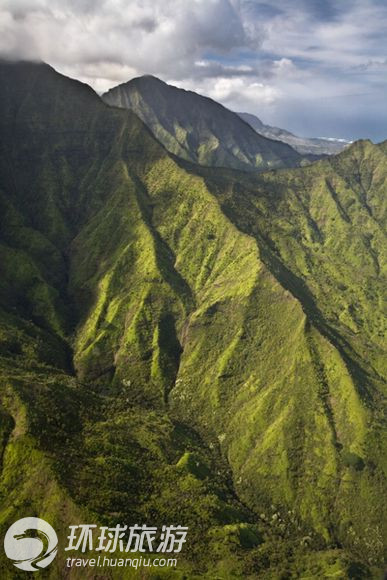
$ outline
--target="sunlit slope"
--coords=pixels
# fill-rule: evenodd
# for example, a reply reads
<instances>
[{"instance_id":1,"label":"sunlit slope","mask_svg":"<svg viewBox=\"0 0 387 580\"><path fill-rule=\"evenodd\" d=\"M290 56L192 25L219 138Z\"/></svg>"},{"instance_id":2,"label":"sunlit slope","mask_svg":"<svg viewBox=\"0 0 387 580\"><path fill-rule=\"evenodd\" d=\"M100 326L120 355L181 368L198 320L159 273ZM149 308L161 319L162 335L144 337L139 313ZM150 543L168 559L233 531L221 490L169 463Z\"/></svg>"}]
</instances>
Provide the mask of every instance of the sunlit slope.
<instances>
[{"instance_id":1,"label":"sunlit slope","mask_svg":"<svg viewBox=\"0 0 387 580\"><path fill-rule=\"evenodd\" d=\"M41 511L49 482L57 501L49 500L59 528L86 509L90 520L114 522L151 521L158 525L175 520L190 526L191 536L183 566L187 573L223 577L230 568L236 577L278 578L283 574L347 574L355 568L364 578L376 573L383 558L385 455L382 418L384 389L383 376L383 205L386 175L386 147L360 141L337 157L306 168L254 176L225 170L201 169L172 158L133 114L106 107L88 87L62 77L44 65L4 65L1 69L1 219L0 342L3 457L1 520L3 527L29 509ZM12 455L15 437L28 437L37 454L34 465L47 465L47 470L31 469L28 483L10 478L9 473L25 470L25 439L20 439L20 454ZM20 486L20 500L10 507L7 493ZM58 506L63 501L72 502L65 514Z\"/></svg>"}]
</instances>

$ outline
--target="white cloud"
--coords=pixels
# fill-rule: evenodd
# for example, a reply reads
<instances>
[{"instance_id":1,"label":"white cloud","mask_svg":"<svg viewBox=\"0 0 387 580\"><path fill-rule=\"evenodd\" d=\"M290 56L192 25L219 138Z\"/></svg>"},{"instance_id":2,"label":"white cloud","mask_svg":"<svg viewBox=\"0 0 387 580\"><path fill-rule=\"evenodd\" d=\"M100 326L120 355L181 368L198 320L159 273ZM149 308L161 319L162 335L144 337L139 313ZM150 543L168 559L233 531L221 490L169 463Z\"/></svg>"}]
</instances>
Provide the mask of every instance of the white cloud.
<instances>
[{"instance_id":1,"label":"white cloud","mask_svg":"<svg viewBox=\"0 0 387 580\"><path fill-rule=\"evenodd\" d=\"M250 109L259 106L272 104L279 95L279 90L263 83L252 81L250 77L222 77L215 79L207 79L201 82L193 82L175 83L210 97L217 101L221 102L230 108L234 109L239 108L246 108Z\"/></svg>"},{"instance_id":2,"label":"white cloud","mask_svg":"<svg viewBox=\"0 0 387 580\"><path fill-rule=\"evenodd\" d=\"M305 127L304 132L310 132L311 122L305 115L313 115L318 107L322 132L326 123L322 110L335 117L338 127L341 118L347 119L349 111L366 111L366 95L359 107L359 96L387 89L383 75L386 60L385 33L387 26L387 4L380 0L232 0L0 0L0 55L15 58L40 59L48 62L61 72L89 83L100 92L137 75L150 73L223 102L228 107L262 114L263 120L275 123L284 120L285 126L295 129ZM385 118L379 98L372 101L375 118Z\"/></svg>"},{"instance_id":3,"label":"white cloud","mask_svg":"<svg viewBox=\"0 0 387 580\"><path fill-rule=\"evenodd\" d=\"M0 3L0 54L21 58L39 58L60 67L74 65L107 63L126 65L140 73L149 72L157 74L183 77L191 69L195 68L194 62L201 59L203 51L214 51L219 54L226 53L236 47L249 46L251 42L250 32L245 27L239 15L228 0L165 0L161 1L149 0L108 0L95 3L52 0L14 0Z\"/></svg>"},{"instance_id":4,"label":"white cloud","mask_svg":"<svg viewBox=\"0 0 387 580\"><path fill-rule=\"evenodd\" d=\"M385 38L387 23L387 7L386 3L370 0L354 0L349 2L345 1L334 3L339 8L336 17L331 19L317 19L312 11L304 10L294 10L294 2L287 2L284 12L276 16L267 23L263 46L264 50L290 58L303 58L317 66L345 67L362 63L365 55L375 55L383 57L386 51ZM320 2L322 6L326 3Z\"/></svg>"}]
</instances>

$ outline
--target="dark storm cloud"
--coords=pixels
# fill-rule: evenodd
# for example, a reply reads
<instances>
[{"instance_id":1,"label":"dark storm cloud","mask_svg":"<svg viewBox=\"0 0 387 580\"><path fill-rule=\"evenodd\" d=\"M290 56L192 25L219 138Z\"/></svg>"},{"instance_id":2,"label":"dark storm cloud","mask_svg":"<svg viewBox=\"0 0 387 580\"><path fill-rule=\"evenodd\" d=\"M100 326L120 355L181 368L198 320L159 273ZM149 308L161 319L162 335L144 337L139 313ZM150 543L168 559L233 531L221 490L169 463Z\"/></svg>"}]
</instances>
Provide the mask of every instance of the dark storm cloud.
<instances>
[{"instance_id":1,"label":"dark storm cloud","mask_svg":"<svg viewBox=\"0 0 387 580\"><path fill-rule=\"evenodd\" d=\"M305 134L321 135L328 130L345 137L354 138L364 135L380 139L387 136L386 115L382 96L385 91L387 6L384 0L271 0L32 0L0 0L0 53L3 57L45 60L64 73L89 83L100 91L139 74L150 73L184 87L195 90L219 100L231 108L255 112L268 122L279 124Z\"/></svg>"}]
</instances>

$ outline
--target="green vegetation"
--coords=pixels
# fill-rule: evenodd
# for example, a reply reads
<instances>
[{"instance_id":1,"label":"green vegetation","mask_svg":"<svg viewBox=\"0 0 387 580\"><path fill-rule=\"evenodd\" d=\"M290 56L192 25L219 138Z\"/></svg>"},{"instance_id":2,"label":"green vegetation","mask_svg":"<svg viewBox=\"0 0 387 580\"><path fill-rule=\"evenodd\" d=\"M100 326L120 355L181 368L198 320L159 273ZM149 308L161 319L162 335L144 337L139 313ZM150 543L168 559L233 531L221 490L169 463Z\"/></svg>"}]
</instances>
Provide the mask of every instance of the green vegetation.
<instances>
[{"instance_id":1,"label":"green vegetation","mask_svg":"<svg viewBox=\"0 0 387 580\"><path fill-rule=\"evenodd\" d=\"M194 166L169 154L132 112L107 107L88 87L57 74L48 65L0 64L0 437L1 444L0 527L2 534L17 517L36 514L51 520L63 542L70 523L182 524L191 528L176 571L160 575L166 578L378 578L383 568L387 517L384 499L387 470L384 421L385 369L383 302L385 283L384 195L387 182L387 144L356 143L338 156L302 168L257 174ZM47 568L47 577L63 576L63 557ZM12 565L0 557L1 577L16 578ZM156 578L144 570L138 577Z\"/></svg>"}]
</instances>

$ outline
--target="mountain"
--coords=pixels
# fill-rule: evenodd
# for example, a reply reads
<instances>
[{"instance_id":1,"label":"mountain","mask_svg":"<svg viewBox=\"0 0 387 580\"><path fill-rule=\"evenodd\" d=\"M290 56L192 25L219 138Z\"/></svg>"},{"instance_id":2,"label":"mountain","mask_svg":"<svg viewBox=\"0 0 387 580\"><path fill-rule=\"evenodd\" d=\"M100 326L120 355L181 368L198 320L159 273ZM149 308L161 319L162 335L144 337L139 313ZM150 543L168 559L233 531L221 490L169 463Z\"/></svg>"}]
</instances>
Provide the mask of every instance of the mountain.
<instances>
[{"instance_id":1,"label":"mountain","mask_svg":"<svg viewBox=\"0 0 387 580\"><path fill-rule=\"evenodd\" d=\"M110 90L101 97L109 105L130 109L139 116L168 151L191 162L211 166L222 166L246 170L299 166L303 158L289 146L259 135L237 115L211 99L201 96L194 92L183 90L167 84L154 76L143 76L129 81Z\"/></svg>"},{"instance_id":2,"label":"mountain","mask_svg":"<svg viewBox=\"0 0 387 580\"><path fill-rule=\"evenodd\" d=\"M302 168L256 173L196 166L169 154L133 112L106 106L89 87L60 75L46 64L0 63L0 529L2 533L18 518L34 514L48 520L58 532L60 546L67 544L68 526L80 523L170 525L189 525L187 543L179 556L176 576L216 578L377 578L383 569L386 518L385 355L385 322L381 309L385 288L385 195L387 180L387 143L356 142L340 154ZM46 577L66 577L63 566L68 553L60 550ZM142 577L146 572L111 568L109 578ZM12 564L1 553L0 568L3 578L14 578Z\"/></svg>"},{"instance_id":3,"label":"mountain","mask_svg":"<svg viewBox=\"0 0 387 580\"><path fill-rule=\"evenodd\" d=\"M249 113L244 113L238 112L237 114L245 121L251 125L257 133L271 139L280 141L288 144L302 155L331 155L339 153L351 143L343 139L311 138L305 138L299 137L290 132L280 128L266 125L256 116Z\"/></svg>"}]
</instances>

